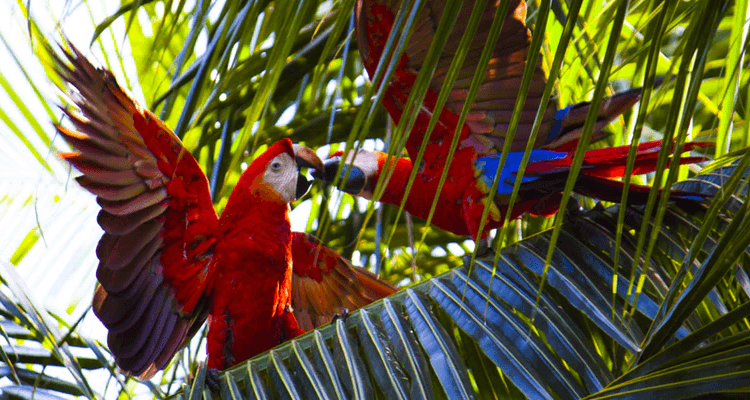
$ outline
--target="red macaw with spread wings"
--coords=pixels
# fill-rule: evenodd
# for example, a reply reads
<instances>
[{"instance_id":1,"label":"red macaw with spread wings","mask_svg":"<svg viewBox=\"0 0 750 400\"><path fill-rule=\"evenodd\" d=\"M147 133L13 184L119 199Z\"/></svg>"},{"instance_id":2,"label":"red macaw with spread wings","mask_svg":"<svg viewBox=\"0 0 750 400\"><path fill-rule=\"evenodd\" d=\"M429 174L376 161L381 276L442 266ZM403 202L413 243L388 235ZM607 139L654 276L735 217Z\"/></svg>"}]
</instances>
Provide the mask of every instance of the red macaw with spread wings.
<instances>
[{"instance_id":1,"label":"red macaw with spread wings","mask_svg":"<svg viewBox=\"0 0 750 400\"><path fill-rule=\"evenodd\" d=\"M298 173L299 166L322 169L323 165L313 151L283 138L251 162L235 187L220 218L211 203L208 180L193 156L167 126L149 111L142 108L126 94L109 71L96 68L73 46L71 52L64 52L67 62L55 57L60 76L74 88L74 103L81 112L65 109L74 129L57 125L57 130L75 151L60 155L83 174L76 180L96 196L101 209L97 220L105 232L96 250L100 262L97 272L98 282L92 309L109 331L108 344L123 372L146 379L165 367L177 351L186 345L207 318L209 326L207 347L209 368L223 370L326 322L341 311L355 309L395 292L394 287L366 270L354 266L307 234L290 231L289 204L306 192L310 183Z\"/></svg>"}]
</instances>

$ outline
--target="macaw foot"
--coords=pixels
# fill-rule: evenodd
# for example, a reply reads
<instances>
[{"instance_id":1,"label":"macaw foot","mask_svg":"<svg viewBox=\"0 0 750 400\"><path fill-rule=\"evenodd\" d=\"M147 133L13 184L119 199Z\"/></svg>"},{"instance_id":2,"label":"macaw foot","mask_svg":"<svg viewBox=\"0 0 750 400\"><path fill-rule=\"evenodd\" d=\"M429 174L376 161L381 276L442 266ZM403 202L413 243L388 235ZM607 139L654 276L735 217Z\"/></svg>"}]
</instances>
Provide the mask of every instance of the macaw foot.
<instances>
[{"instance_id":1,"label":"macaw foot","mask_svg":"<svg viewBox=\"0 0 750 400\"><path fill-rule=\"evenodd\" d=\"M341 319L344 323L349 314L349 312L348 308L344 307L345 308L342 308L340 312L335 314L334 315L331 320L331 324L335 323L338 319Z\"/></svg>"},{"instance_id":2,"label":"macaw foot","mask_svg":"<svg viewBox=\"0 0 750 400\"><path fill-rule=\"evenodd\" d=\"M219 377L221 371L212 368L208 368L206 374L205 382L211 391L211 392L216 393L220 392L221 388L220 379L220 375Z\"/></svg>"}]
</instances>

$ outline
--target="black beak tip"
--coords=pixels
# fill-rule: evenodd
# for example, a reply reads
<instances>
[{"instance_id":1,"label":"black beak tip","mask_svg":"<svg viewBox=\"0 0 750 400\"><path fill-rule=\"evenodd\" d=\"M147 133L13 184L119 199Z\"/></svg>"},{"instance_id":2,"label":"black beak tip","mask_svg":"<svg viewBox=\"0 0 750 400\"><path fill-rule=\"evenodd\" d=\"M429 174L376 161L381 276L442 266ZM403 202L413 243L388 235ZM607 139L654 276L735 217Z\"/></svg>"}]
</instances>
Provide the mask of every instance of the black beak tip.
<instances>
[{"instance_id":1,"label":"black beak tip","mask_svg":"<svg viewBox=\"0 0 750 400\"><path fill-rule=\"evenodd\" d=\"M323 169L324 167L323 163L313 150L307 147L297 144L293 144L295 162L299 168L307 168L313 171L318 171Z\"/></svg>"},{"instance_id":2,"label":"black beak tip","mask_svg":"<svg viewBox=\"0 0 750 400\"><path fill-rule=\"evenodd\" d=\"M323 163L323 169L311 169L311 171L313 178L324 181L324 182L328 183L332 182L337 167L341 157L336 156L326 160Z\"/></svg>"},{"instance_id":3,"label":"black beak tip","mask_svg":"<svg viewBox=\"0 0 750 400\"><path fill-rule=\"evenodd\" d=\"M313 175L316 179L320 179L328 183L334 182L336 176L336 172L341 161L341 156L334 156L324 161L324 171L314 171Z\"/></svg>"}]
</instances>

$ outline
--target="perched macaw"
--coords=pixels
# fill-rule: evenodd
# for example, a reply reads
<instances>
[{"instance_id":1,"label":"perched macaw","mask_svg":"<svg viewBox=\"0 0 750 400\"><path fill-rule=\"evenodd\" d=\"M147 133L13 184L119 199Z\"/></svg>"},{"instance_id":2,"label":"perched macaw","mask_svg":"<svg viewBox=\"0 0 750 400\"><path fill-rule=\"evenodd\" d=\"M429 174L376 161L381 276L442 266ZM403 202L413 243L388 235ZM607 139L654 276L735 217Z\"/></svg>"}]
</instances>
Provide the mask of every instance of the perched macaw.
<instances>
[{"instance_id":1,"label":"perched macaw","mask_svg":"<svg viewBox=\"0 0 750 400\"><path fill-rule=\"evenodd\" d=\"M470 235L476 240L486 199L494 178L525 66L531 35L525 24L526 6L523 0L514 0L511 4L483 82L465 124L458 129L459 144L451 163L445 164L466 96L499 2L488 3L459 75L427 144L417 175L405 204L405 210L426 220L435 196L439 196L433 224L459 235ZM524 214L549 215L557 211L570 165L590 104L581 103L558 110L554 98L546 106L546 110L511 218ZM475 2L467 1L460 12L439 61L424 102L406 142L406 150L411 158L394 158L395 170L381 198L381 202L399 205L404 197L406 185L421 146L441 88ZM381 100L393 119L398 123L443 11L443 2L427 0L414 24L414 29ZM539 58L509 156L501 171L498 193L491 203L490 216L482 235L501 224L546 82ZM366 71L373 77L394 22L396 0L358 0L356 12L358 46ZM628 147L588 151L574 191L611 202L620 200L622 183L608 178L620 177L624 174ZM351 166L351 171L344 167L341 179L348 178L341 188L348 193L370 198L387 159L385 153L360 150L345 155L339 151L326 161L325 180L334 181L336 168L342 161ZM640 89L634 89L603 99L591 140L598 140L605 136L604 126L640 99ZM640 144L634 174L653 172L659 148L659 141ZM635 203L643 200L648 187L631 185L629 200ZM447 167L449 171L441 193L436 193L441 174ZM695 162L703 158L689 157L680 159L680 164ZM691 143L683 147L686 151L709 144ZM689 196L683 193L673 193L673 197Z\"/></svg>"},{"instance_id":2,"label":"perched macaw","mask_svg":"<svg viewBox=\"0 0 750 400\"><path fill-rule=\"evenodd\" d=\"M237 183L220 218L211 203L207 177L191 153L185 149L176 135L152 113L142 108L126 94L109 71L96 68L73 46L71 52L64 51L69 63L56 59L59 75L75 89L71 94L80 112L65 109L74 130L57 125L57 130L75 151L60 155L84 174L76 179L82 186L96 195L101 208L97 221L105 232L96 250L100 262L97 272L98 283L92 309L109 331L108 345L124 373L146 379L165 367L177 351L186 345L207 318L209 326L207 343L208 367L221 371L330 320L339 311L355 309L394 292L395 288L364 269L356 268L309 235L290 231L289 204L306 192L310 183L298 173L298 166L322 169L322 163L313 151L283 138L252 161Z\"/></svg>"}]
</instances>

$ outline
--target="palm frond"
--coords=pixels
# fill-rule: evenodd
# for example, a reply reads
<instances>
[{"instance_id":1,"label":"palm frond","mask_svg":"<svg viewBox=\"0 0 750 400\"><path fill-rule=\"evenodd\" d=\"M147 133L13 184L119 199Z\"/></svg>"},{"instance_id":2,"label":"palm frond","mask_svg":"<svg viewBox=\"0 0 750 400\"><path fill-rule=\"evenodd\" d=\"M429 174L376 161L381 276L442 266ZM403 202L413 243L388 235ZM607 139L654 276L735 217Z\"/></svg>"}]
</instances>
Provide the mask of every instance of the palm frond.
<instances>
[{"instance_id":1,"label":"palm frond","mask_svg":"<svg viewBox=\"0 0 750 400\"><path fill-rule=\"evenodd\" d=\"M747 390L750 359L747 354L748 326L743 321L750 313L746 297L732 306L691 287L700 286L719 293L726 288L717 280L700 280L700 276L722 277L746 273L744 265L734 264L740 254L750 254L746 234L732 235L731 218L744 222L749 156L691 180L680 185L712 196L721 191L717 183L736 182L737 195L716 196L715 204L721 204L721 216L705 242L694 244L693 239L704 224L707 209L695 203L670 206L658 234L661 238L650 260L642 262L645 279L643 293L637 297L627 294L628 278L619 275L615 309L609 300L614 271L612 264L618 207L593 209L564 222L541 299L537 303L536 294L551 236L549 231L506 247L497 256L491 253L479 258L470 275L464 265L365 308L226 372L222 395L298 397L341 398L388 396L394 398L435 397L468 398L521 393L528 398L603 398L607 396L657 398L668 394L672 398L684 398L736 389ZM637 238L625 233L620 259L631 264ZM481 377L496 367L503 381L515 387L509 392L497 392L497 383ZM627 209L627 230L641 225L642 209ZM693 263L687 255L691 244L700 248L699 262ZM610 318L613 313L618 317L630 304L636 309L632 318ZM694 303L704 303L715 315L700 315ZM485 365L467 356L471 347L478 358L491 362ZM690 284L679 279L685 272L695 276ZM673 303L665 301L677 290L681 300ZM730 256L720 249L739 249ZM673 315L685 316L672 323Z\"/></svg>"}]
</instances>

